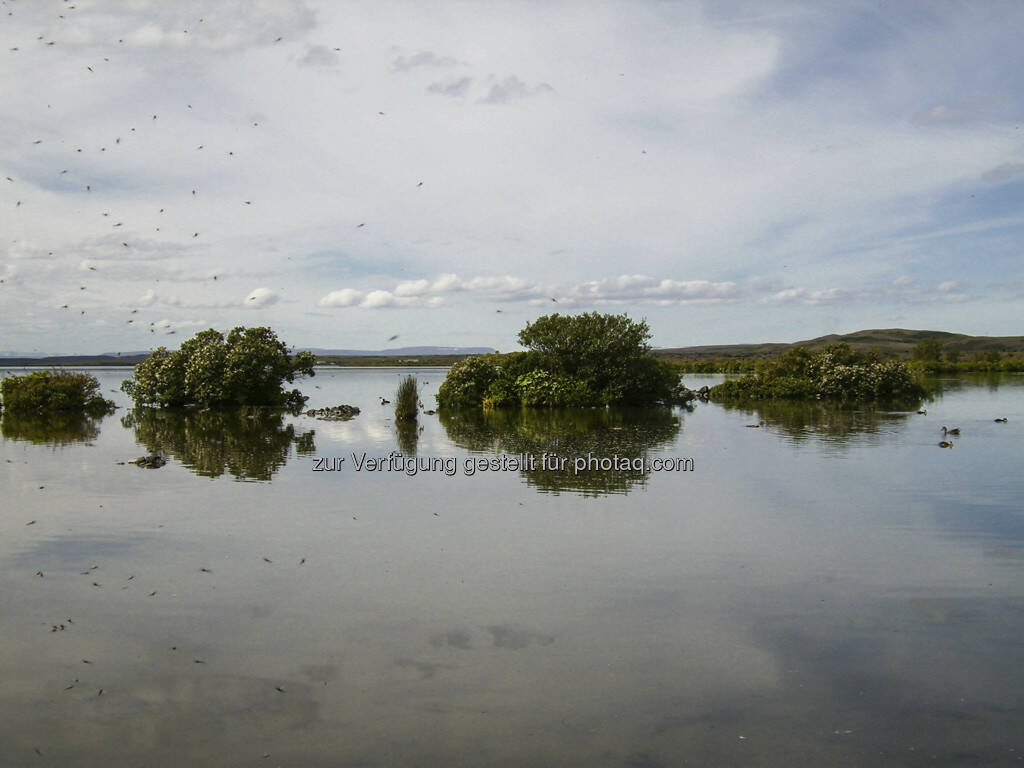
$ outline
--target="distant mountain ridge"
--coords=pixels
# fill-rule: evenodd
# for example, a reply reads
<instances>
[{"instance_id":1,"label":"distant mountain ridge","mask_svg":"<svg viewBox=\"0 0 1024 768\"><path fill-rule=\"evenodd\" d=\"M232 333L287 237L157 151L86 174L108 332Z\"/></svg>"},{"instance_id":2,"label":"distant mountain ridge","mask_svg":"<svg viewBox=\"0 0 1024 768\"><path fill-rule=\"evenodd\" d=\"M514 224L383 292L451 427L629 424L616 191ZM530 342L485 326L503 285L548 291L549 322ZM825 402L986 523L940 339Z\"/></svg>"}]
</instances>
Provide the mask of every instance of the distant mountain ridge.
<instances>
[{"instance_id":1,"label":"distant mountain ridge","mask_svg":"<svg viewBox=\"0 0 1024 768\"><path fill-rule=\"evenodd\" d=\"M466 355L485 354L494 352L494 348L484 347L451 347L429 346L414 346L410 347L392 348L382 350L332 349L301 347L295 351L309 351L318 356L375 356L379 357L453 355Z\"/></svg>"},{"instance_id":2,"label":"distant mountain ridge","mask_svg":"<svg viewBox=\"0 0 1024 768\"><path fill-rule=\"evenodd\" d=\"M299 347L294 351L309 351L318 357L363 357L396 358L441 356L446 357L492 353L494 348L484 347L464 347L412 346L380 350L334 349ZM131 352L109 352L92 355L50 355L44 356L30 355L0 356L0 364L11 366L27 365L36 366L113 365L132 365L148 357L149 351L133 351Z\"/></svg>"},{"instance_id":3,"label":"distant mountain ridge","mask_svg":"<svg viewBox=\"0 0 1024 768\"><path fill-rule=\"evenodd\" d=\"M684 360L769 358L796 346L817 349L839 342L846 342L859 351L877 347L885 354L904 359L910 358L917 343L927 339L939 339L946 351L958 351L965 356L996 350L1008 356L1024 357L1024 336L974 336L943 331L898 329L868 329L845 334L830 334L803 341L693 346L655 349L654 354L660 358ZM410 346L379 350L297 347L297 351L308 350L319 358L360 358L457 357L494 352L488 347ZM72 366L77 365L133 365L148 356L148 351L134 351L93 355L38 356L31 355L0 356L0 365Z\"/></svg>"},{"instance_id":4,"label":"distant mountain ridge","mask_svg":"<svg viewBox=\"0 0 1024 768\"><path fill-rule=\"evenodd\" d=\"M976 353L997 350L1008 356L1024 356L1024 336L975 336L941 331L898 329L872 329L843 334L830 334L803 341L787 342L694 346L690 347L663 348L655 350L656 355L663 358L687 360L772 358L789 349L799 346L814 350L843 341L860 352L876 347L884 353L902 359L910 358L916 345L927 339L935 339L941 342L945 351L957 351L966 356Z\"/></svg>"}]
</instances>

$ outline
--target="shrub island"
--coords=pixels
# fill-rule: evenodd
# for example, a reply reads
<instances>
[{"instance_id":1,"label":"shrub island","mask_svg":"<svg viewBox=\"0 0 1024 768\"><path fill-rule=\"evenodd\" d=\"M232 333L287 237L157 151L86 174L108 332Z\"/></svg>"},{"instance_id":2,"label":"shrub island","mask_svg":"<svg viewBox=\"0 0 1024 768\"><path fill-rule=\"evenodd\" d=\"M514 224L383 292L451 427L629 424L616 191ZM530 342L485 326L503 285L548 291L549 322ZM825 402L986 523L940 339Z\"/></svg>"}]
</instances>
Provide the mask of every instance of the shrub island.
<instances>
[{"instance_id":1,"label":"shrub island","mask_svg":"<svg viewBox=\"0 0 1024 768\"><path fill-rule=\"evenodd\" d=\"M213 407L251 406L301 407L307 398L296 389L285 391L282 384L302 375L313 376L314 355L305 351L292 355L271 329L264 327L236 327L226 335L214 329L205 330L186 341L174 352L160 346L134 368L133 378L124 381L121 388L132 398L136 406L180 407L190 405Z\"/></svg>"},{"instance_id":2,"label":"shrub island","mask_svg":"<svg viewBox=\"0 0 1024 768\"><path fill-rule=\"evenodd\" d=\"M78 413L95 417L112 412L115 408L113 401L104 399L99 393L100 386L98 380L89 374L66 371L42 370L23 375L4 378L0 386L4 409L11 414L28 415L64 413Z\"/></svg>"},{"instance_id":3,"label":"shrub island","mask_svg":"<svg viewBox=\"0 0 1024 768\"><path fill-rule=\"evenodd\" d=\"M814 354L802 346L789 350L774 360L759 361L754 374L727 381L709 389L712 400L820 399L851 402L920 400L928 393L906 363L895 360L880 360L876 354L855 352L847 343L837 343Z\"/></svg>"},{"instance_id":4,"label":"shrub island","mask_svg":"<svg viewBox=\"0 0 1024 768\"><path fill-rule=\"evenodd\" d=\"M648 344L651 334L646 322L634 322L625 315L589 313L572 316L556 314L539 317L520 331L517 338L526 351L471 356L453 365L437 393L438 408L531 406L536 407L576 406L647 405L687 401L695 396L682 386L679 367L654 357Z\"/></svg>"}]
</instances>

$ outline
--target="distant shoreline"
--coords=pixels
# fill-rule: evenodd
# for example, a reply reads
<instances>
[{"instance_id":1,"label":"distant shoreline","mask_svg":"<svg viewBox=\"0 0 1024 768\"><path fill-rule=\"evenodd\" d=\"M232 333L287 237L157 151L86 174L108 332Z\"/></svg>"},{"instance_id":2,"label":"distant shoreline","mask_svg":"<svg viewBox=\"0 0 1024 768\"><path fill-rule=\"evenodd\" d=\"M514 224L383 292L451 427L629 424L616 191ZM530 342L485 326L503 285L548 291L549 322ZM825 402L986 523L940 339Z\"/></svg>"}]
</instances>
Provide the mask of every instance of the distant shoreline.
<instances>
[{"instance_id":1,"label":"distant shoreline","mask_svg":"<svg viewBox=\"0 0 1024 768\"><path fill-rule=\"evenodd\" d=\"M656 357L678 363L718 362L727 360L750 361L774 358L786 350L799 346L814 351L831 344L845 342L858 352L876 348L883 356L904 360L910 359L917 344L926 339L934 339L942 343L945 350L958 352L963 359L997 350L1005 357L1024 358L1024 336L977 336L939 331L899 329L871 329L845 334L831 334L803 341L744 344L709 345L652 349ZM417 354L409 350L394 350L392 354L377 354L362 352L355 354L332 354L326 350L310 349L316 356L316 365L363 367L398 366L449 366L467 357L492 351L463 348L444 354ZM62 366L132 366L149 356L134 352L120 355L72 355L37 357L0 357L0 365L41 367Z\"/></svg>"},{"instance_id":2,"label":"distant shoreline","mask_svg":"<svg viewBox=\"0 0 1024 768\"><path fill-rule=\"evenodd\" d=\"M318 356L315 365L329 367L447 367L470 355L425 355L417 357L363 356ZM83 356L53 356L42 358L15 357L9 358L0 358L0 367L29 367L38 368L61 367L132 367L148 357L139 355L115 357L105 355Z\"/></svg>"}]
</instances>

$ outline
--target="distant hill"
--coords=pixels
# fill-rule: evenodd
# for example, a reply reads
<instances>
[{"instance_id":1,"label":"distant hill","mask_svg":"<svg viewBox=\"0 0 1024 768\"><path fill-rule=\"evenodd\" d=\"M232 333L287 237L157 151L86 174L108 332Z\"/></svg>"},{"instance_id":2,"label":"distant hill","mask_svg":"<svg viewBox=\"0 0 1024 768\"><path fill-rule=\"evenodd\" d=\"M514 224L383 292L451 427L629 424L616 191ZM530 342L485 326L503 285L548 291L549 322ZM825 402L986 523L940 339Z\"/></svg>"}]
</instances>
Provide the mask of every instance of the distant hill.
<instances>
[{"instance_id":1,"label":"distant hill","mask_svg":"<svg viewBox=\"0 0 1024 768\"><path fill-rule=\"evenodd\" d=\"M417 360L425 364L449 364L456 359L470 355L494 352L493 348L477 347L447 347L424 346L396 348L381 350L358 350L307 348L298 348L298 351L310 350L319 361L340 364L394 364L400 362L410 363ZM105 353L95 355L35 356L0 357L0 365L13 366L106 366L133 365L145 359L149 353L142 351Z\"/></svg>"},{"instance_id":2,"label":"distant hill","mask_svg":"<svg viewBox=\"0 0 1024 768\"><path fill-rule=\"evenodd\" d=\"M377 357L439 356L462 356L491 353L495 349L482 347L451 347L429 346L415 346L411 347L392 348L381 350L336 349L311 348L305 347L297 348L297 351L309 351L319 357L337 356L344 357L370 356Z\"/></svg>"},{"instance_id":3,"label":"distant hill","mask_svg":"<svg viewBox=\"0 0 1024 768\"><path fill-rule=\"evenodd\" d=\"M910 359L915 345L926 339L936 339L942 342L944 351L958 350L963 357L968 359L976 353L997 350L1008 356L1024 357L1024 336L987 337L928 330L886 329L871 329L845 334L831 334L807 340L787 343L763 343L720 345L710 345L659 349L654 351L657 356L669 359L685 360L734 359L755 359L772 358L789 349L800 346L813 350L844 341L859 352L877 347L883 354L901 359Z\"/></svg>"},{"instance_id":4,"label":"distant hill","mask_svg":"<svg viewBox=\"0 0 1024 768\"><path fill-rule=\"evenodd\" d=\"M81 355L30 357L0 357L0 365L14 366L118 366L133 365L148 357L148 352L133 352L124 354L112 353L106 353L98 355Z\"/></svg>"},{"instance_id":5,"label":"distant hill","mask_svg":"<svg viewBox=\"0 0 1024 768\"><path fill-rule=\"evenodd\" d=\"M909 360L916 344L925 339L939 339L945 351L959 351L965 360L976 354L998 349L1005 356L1024 357L1024 336L987 337L928 330L886 329L871 329L845 334L831 334L803 341L698 346L655 349L654 354L660 358L693 361L719 359L758 359L771 358L798 345L812 350L843 341L860 351L877 348L885 355ZM449 365L464 356L494 352L490 347L474 347L414 346L379 350L296 348L313 352L319 362L346 365L393 365L398 364ZM0 365L22 366L132 365L146 358L147 352L134 351L93 355L0 357Z\"/></svg>"}]
</instances>

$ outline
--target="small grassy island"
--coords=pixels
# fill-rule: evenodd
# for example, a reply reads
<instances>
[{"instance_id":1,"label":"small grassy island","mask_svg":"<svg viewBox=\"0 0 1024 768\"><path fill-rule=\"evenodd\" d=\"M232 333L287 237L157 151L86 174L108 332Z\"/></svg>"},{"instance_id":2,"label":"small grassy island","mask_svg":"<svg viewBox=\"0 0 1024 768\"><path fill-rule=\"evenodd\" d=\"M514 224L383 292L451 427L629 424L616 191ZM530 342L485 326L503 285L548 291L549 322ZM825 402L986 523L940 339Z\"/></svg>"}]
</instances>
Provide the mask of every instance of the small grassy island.
<instances>
[{"instance_id":1,"label":"small grassy island","mask_svg":"<svg viewBox=\"0 0 1024 768\"><path fill-rule=\"evenodd\" d=\"M100 385L96 378L88 374L65 371L42 370L23 375L4 378L0 386L4 408L9 414L28 415L38 415L76 413L95 417L114 411L114 403L103 398L99 393Z\"/></svg>"},{"instance_id":2,"label":"small grassy island","mask_svg":"<svg viewBox=\"0 0 1024 768\"><path fill-rule=\"evenodd\" d=\"M926 395L925 389L906 363L894 360L882 360L872 352L857 352L845 343L836 343L814 354L802 346L790 349L774 360L758 361L755 373L720 384L710 389L710 399L717 400L822 399L845 402L890 401L919 400Z\"/></svg>"},{"instance_id":3,"label":"small grassy island","mask_svg":"<svg viewBox=\"0 0 1024 768\"><path fill-rule=\"evenodd\" d=\"M226 335L213 328L200 332L172 352L161 346L134 367L133 378L123 381L121 389L134 400L136 406L179 407L194 405L210 407L254 406L299 407L307 400L297 389L284 391L283 382L291 382L299 375L313 376L314 355L309 352L299 352L293 356L272 330L265 327L236 327Z\"/></svg>"},{"instance_id":4,"label":"small grassy island","mask_svg":"<svg viewBox=\"0 0 1024 768\"><path fill-rule=\"evenodd\" d=\"M590 313L572 316L556 314L539 317L518 333L518 340L528 350L503 354L499 353L472 356L453 365L437 393L438 408L531 406L536 407L576 406L639 405L687 401L694 396L681 385L679 368L671 363L656 359L647 343L651 334L646 322L634 322L625 315Z\"/></svg>"}]
</instances>

